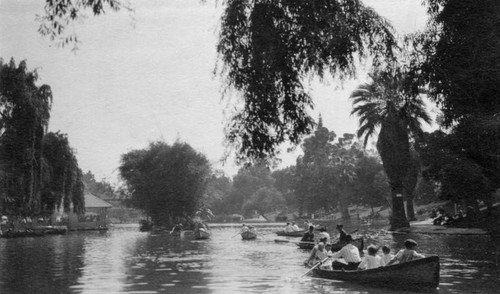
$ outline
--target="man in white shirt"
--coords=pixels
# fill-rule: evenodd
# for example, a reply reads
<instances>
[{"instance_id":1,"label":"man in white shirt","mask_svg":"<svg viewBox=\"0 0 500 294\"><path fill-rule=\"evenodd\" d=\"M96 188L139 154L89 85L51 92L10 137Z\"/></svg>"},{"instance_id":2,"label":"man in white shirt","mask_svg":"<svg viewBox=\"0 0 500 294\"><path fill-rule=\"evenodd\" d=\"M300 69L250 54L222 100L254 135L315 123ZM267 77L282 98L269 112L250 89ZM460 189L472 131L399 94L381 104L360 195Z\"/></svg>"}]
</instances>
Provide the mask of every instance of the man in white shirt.
<instances>
[{"instance_id":1,"label":"man in white shirt","mask_svg":"<svg viewBox=\"0 0 500 294\"><path fill-rule=\"evenodd\" d=\"M295 222L292 222L292 227L293 231L300 231L300 229Z\"/></svg>"},{"instance_id":2,"label":"man in white shirt","mask_svg":"<svg viewBox=\"0 0 500 294\"><path fill-rule=\"evenodd\" d=\"M337 269L356 270L361 262L362 261L359 252L358 248L352 244L353 240L352 235L347 235L346 240L347 244L341 250L337 252L332 254L332 258L343 258L346 263L343 263L335 260L332 264L333 269Z\"/></svg>"}]
</instances>

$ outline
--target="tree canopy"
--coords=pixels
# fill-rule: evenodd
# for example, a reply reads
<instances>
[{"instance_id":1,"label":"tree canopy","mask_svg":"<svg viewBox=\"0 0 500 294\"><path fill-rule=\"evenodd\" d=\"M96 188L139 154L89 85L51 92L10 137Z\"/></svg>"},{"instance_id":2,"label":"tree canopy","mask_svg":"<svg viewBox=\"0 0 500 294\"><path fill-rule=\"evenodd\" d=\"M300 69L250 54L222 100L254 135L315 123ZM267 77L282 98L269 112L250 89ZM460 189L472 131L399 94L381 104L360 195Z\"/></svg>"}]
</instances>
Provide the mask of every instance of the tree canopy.
<instances>
[{"instance_id":1,"label":"tree canopy","mask_svg":"<svg viewBox=\"0 0 500 294\"><path fill-rule=\"evenodd\" d=\"M201 201L206 189L207 181L210 174L210 166L206 157L192 148L186 143L176 142L172 145L162 142L153 142L146 149L134 150L122 155L121 162L119 169L121 177L124 179L131 194L131 204L137 208L143 210L157 224L167 224L171 225L175 218L192 217L202 203Z\"/></svg>"},{"instance_id":2,"label":"tree canopy","mask_svg":"<svg viewBox=\"0 0 500 294\"><path fill-rule=\"evenodd\" d=\"M322 77L328 73L338 77L351 76L356 72L356 59L371 54L376 65L383 57L391 56L395 43L390 24L372 9L366 6L360 1L327 0L317 1L260 1L241 0L228 2L221 22L221 30L217 49L223 64L222 74L228 87L237 90L243 97L243 105L232 117L226 129L227 140L237 151L239 159L243 161L266 158L277 154L279 144L286 141L297 145L303 136L313 130L313 120L307 112L313 107L313 100L304 87L304 76L309 75L317 75Z\"/></svg>"}]
</instances>

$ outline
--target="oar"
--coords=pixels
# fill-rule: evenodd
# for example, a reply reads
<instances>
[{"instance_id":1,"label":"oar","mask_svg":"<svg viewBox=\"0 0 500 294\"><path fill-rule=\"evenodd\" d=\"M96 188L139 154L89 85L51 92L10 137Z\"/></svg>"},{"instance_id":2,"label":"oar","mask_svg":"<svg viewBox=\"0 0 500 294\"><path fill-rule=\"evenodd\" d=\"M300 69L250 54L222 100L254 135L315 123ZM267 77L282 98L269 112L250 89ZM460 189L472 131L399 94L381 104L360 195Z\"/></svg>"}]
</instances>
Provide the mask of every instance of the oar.
<instances>
[{"instance_id":1,"label":"oar","mask_svg":"<svg viewBox=\"0 0 500 294\"><path fill-rule=\"evenodd\" d=\"M324 262L331 257L326 257L326 258L322 260L315 265L311 268L305 273L299 278L301 278L305 276L311 272L313 270Z\"/></svg>"},{"instance_id":2,"label":"oar","mask_svg":"<svg viewBox=\"0 0 500 294\"><path fill-rule=\"evenodd\" d=\"M286 243L303 244L316 244L315 242L303 241L293 241L282 239L275 239L273 240L277 243Z\"/></svg>"},{"instance_id":3,"label":"oar","mask_svg":"<svg viewBox=\"0 0 500 294\"><path fill-rule=\"evenodd\" d=\"M230 238L233 238L241 234L242 232L241 231L239 232L235 235Z\"/></svg>"}]
</instances>

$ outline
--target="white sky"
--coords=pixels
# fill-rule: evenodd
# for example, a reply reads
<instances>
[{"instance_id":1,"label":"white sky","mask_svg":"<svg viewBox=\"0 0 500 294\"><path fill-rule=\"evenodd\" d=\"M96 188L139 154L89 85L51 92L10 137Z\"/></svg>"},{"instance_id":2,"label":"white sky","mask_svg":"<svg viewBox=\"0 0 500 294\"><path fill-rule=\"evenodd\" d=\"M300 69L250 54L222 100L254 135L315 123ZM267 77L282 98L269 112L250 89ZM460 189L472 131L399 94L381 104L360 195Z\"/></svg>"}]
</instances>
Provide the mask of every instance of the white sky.
<instances>
[{"instance_id":1,"label":"white sky","mask_svg":"<svg viewBox=\"0 0 500 294\"><path fill-rule=\"evenodd\" d=\"M213 75L217 59L216 51L217 33L222 7L209 0L204 5L198 0L141 0L131 1L135 11L131 16L128 12L112 13L97 18L89 17L84 24L74 27L82 43L76 55L67 48L58 48L38 34L35 15L43 12L43 0L0 0L0 56L7 62L12 57L18 62L26 58L29 70L37 68L41 82L50 85L53 91L54 99L49 130L67 133L72 147L76 150L79 164L83 171L91 170L98 179L105 178L115 183L120 155L134 149L147 147L148 143L160 139L172 144L177 139L186 142L207 156L214 167L222 169L230 176L238 170L230 158L223 167L220 161L224 152L223 138L224 110L228 104L221 100L221 79ZM356 132L357 118L349 116L351 105L347 98L351 92L361 81L345 81L341 89L337 80L322 84L312 81L310 87L315 102L314 119L321 112L325 126L340 135L346 132ZM418 0L368 0L364 2L392 21L398 32L410 32L423 28L425 21L425 10ZM283 154L283 166L294 164L296 154Z\"/></svg>"}]
</instances>

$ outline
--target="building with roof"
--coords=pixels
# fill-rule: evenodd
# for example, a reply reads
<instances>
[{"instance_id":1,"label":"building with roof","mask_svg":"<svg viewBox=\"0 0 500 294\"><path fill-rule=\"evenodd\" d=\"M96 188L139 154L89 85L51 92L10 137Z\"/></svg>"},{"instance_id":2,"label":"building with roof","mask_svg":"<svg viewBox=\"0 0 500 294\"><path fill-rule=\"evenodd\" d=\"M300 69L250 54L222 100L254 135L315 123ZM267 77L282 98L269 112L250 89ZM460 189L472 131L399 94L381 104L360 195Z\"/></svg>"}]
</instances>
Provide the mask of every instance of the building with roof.
<instances>
[{"instance_id":1,"label":"building with roof","mask_svg":"<svg viewBox=\"0 0 500 294\"><path fill-rule=\"evenodd\" d=\"M72 211L68 213L68 221L67 225L69 230L107 230L109 222L109 210L112 206L111 204L88 192L85 192L84 196L85 202L85 214L77 214Z\"/></svg>"}]
</instances>

